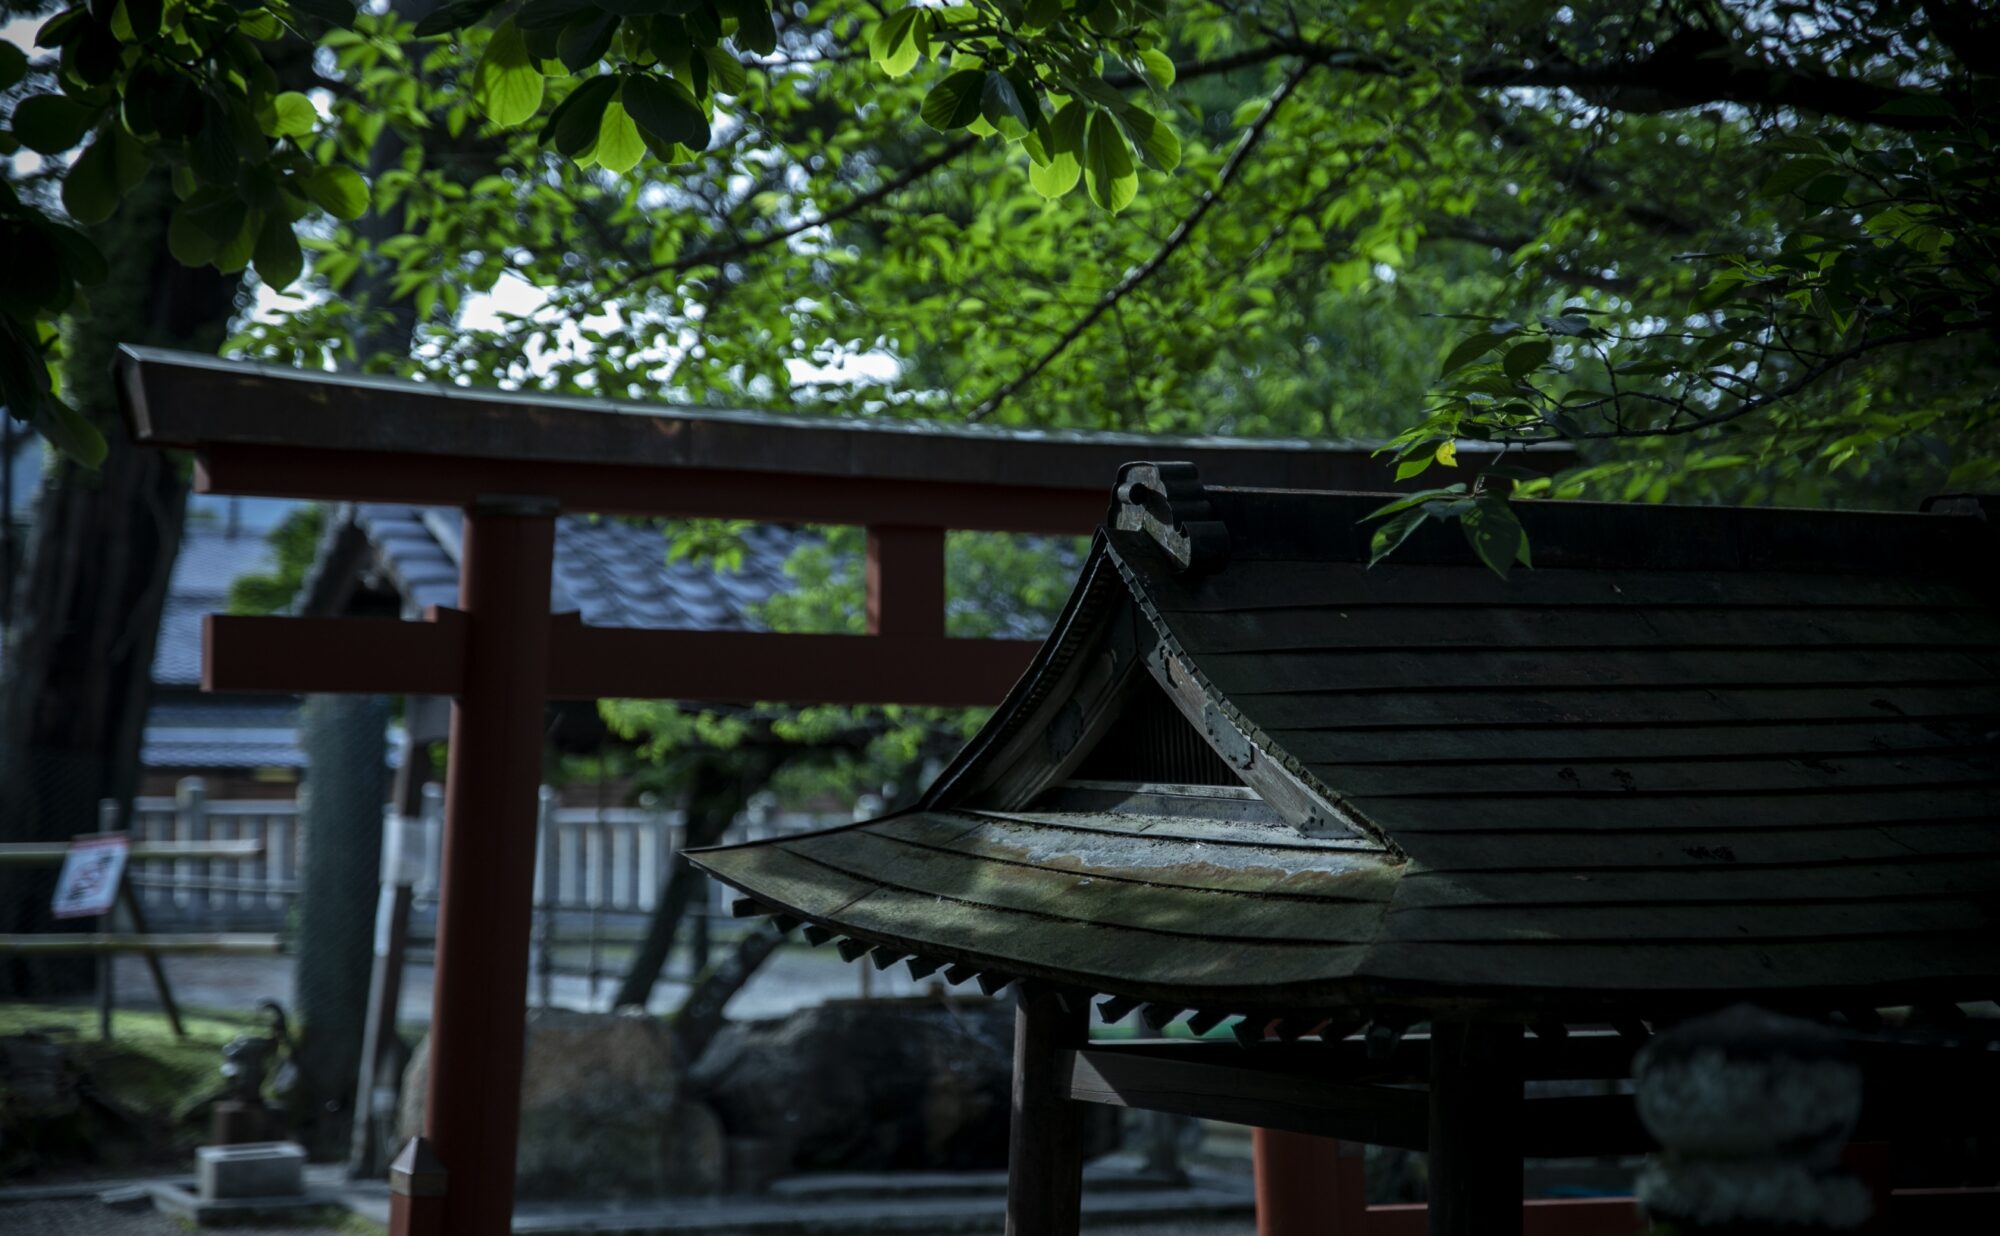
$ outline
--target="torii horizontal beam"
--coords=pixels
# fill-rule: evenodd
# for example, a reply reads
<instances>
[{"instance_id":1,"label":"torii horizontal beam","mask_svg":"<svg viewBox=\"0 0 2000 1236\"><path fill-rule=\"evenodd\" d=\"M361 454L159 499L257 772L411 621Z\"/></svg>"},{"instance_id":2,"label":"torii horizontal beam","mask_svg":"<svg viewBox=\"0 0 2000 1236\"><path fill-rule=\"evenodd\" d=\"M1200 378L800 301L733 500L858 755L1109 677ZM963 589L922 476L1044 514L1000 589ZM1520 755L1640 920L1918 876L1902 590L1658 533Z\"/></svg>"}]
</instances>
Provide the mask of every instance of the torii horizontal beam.
<instances>
[{"instance_id":1,"label":"torii horizontal beam","mask_svg":"<svg viewBox=\"0 0 2000 1236\"><path fill-rule=\"evenodd\" d=\"M770 702L979 706L999 701L1041 645L1035 641L954 639L908 635L833 635L727 631L685 631L588 627L571 614L552 618L543 695L548 699L665 698L735 703ZM305 618L208 615L203 626L202 688L214 692L352 693L456 696L464 683L466 620L458 609L432 607L422 622L361 618Z\"/></svg>"}]
</instances>

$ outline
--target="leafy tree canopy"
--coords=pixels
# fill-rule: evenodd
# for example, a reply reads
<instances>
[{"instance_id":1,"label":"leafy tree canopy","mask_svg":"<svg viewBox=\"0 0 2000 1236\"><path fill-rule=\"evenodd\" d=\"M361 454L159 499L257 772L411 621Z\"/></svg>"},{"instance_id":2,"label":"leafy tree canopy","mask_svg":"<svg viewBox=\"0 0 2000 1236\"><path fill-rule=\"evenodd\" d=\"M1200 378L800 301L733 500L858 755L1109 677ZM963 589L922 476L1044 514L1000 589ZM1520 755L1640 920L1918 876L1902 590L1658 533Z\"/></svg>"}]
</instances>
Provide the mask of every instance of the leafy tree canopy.
<instances>
[{"instance_id":1,"label":"leafy tree canopy","mask_svg":"<svg viewBox=\"0 0 2000 1236\"><path fill-rule=\"evenodd\" d=\"M95 0L49 16L30 54L0 51L16 170L0 202L10 253L3 356L7 404L78 455L102 452L90 427L66 416L41 358L101 265L84 233L155 167L182 198L169 241L179 260L255 270L266 284L340 288L371 262L393 265L393 291L438 325L505 275L541 289L540 308L491 330L443 332L415 363L439 376L528 379L578 387L1003 420L1250 432L1397 430L1405 473L1447 459L1453 438L1640 442L1601 456L1571 483L1616 481L1647 497L1716 471L1743 497L1787 496L1804 469L1849 470L1860 483L1902 450L1928 453L1953 485L1990 476L1997 18L1974 0L1751 4L1179 3L1150 0L1000 0L911 6L708 0L450 0L415 21L330 0ZM262 347L314 360L352 336L358 305L332 299L259 337ZM1246 395L1301 351L1359 345L1344 387ZM1362 318L1462 313L1467 329L1445 349L1428 323L1370 340ZM1408 358L1445 353L1422 396ZM286 91L278 71L304 59L315 85ZM372 206L381 226L365 244L351 224Z\"/></svg>"}]
</instances>

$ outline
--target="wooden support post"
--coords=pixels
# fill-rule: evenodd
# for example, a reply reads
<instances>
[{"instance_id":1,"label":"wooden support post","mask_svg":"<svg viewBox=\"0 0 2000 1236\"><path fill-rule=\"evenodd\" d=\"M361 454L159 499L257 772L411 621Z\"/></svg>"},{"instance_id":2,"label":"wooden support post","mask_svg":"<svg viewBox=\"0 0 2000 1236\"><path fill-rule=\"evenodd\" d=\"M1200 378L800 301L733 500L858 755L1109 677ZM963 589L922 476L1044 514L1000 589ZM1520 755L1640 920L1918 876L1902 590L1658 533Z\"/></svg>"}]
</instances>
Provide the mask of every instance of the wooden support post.
<instances>
[{"instance_id":1,"label":"wooden support post","mask_svg":"<svg viewBox=\"0 0 2000 1236\"><path fill-rule=\"evenodd\" d=\"M115 972L115 951L105 950L98 952L96 959L97 1007L100 1039L108 1043L113 1037L113 1015ZM108 935L114 929L115 905L112 911L108 911L99 918L100 931Z\"/></svg>"},{"instance_id":2,"label":"wooden support post","mask_svg":"<svg viewBox=\"0 0 2000 1236\"><path fill-rule=\"evenodd\" d=\"M1428 1130L1429 1232L1433 1236L1518 1236L1522 1233L1523 1163L1519 1137L1523 1114L1523 1087L1518 1058L1522 1032L1520 1026L1443 1021L1432 1023Z\"/></svg>"},{"instance_id":3,"label":"wooden support post","mask_svg":"<svg viewBox=\"0 0 2000 1236\"><path fill-rule=\"evenodd\" d=\"M945 579L944 530L932 527L871 526L867 529L865 570L867 627L870 634L942 638L945 634Z\"/></svg>"},{"instance_id":4,"label":"wooden support post","mask_svg":"<svg viewBox=\"0 0 2000 1236\"><path fill-rule=\"evenodd\" d=\"M390 1167L390 1230L410 1236L444 1236L445 1228L446 1173L427 1140L420 1135L407 1142Z\"/></svg>"},{"instance_id":5,"label":"wooden support post","mask_svg":"<svg viewBox=\"0 0 2000 1236\"><path fill-rule=\"evenodd\" d=\"M557 962L558 911L561 903L561 841L554 808L559 792L545 785L538 792L538 842L542 875L541 907L537 931L539 1007L553 1008L554 973Z\"/></svg>"},{"instance_id":6,"label":"wooden support post","mask_svg":"<svg viewBox=\"0 0 2000 1236\"><path fill-rule=\"evenodd\" d=\"M386 817L366 1018L352 1114L348 1175L355 1180L379 1178L387 1147L380 1136L378 1092L395 1093L400 1079L382 1076L394 1067L403 964L414 897L413 888L421 867L422 792L428 767L427 747L418 737L413 715L407 720L401 761L396 775L389 812ZM405 712L415 713L413 700Z\"/></svg>"},{"instance_id":7,"label":"wooden support post","mask_svg":"<svg viewBox=\"0 0 2000 1236\"><path fill-rule=\"evenodd\" d=\"M115 953L103 952L96 957L96 972L100 1039L107 1042L112 1038L113 1007L115 999ZM115 800L103 800L99 805L100 833L117 833L119 806ZM99 931L106 933L115 932L117 900L99 919ZM121 893L129 870L129 852L128 848L128 865L119 875Z\"/></svg>"},{"instance_id":8,"label":"wooden support post","mask_svg":"<svg viewBox=\"0 0 2000 1236\"><path fill-rule=\"evenodd\" d=\"M141 953L164 1013L176 1038L186 1039L186 1032L161 961L155 952L148 950ZM135 933L141 936L150 935L150 930L137 895L130 881L129 868L126 877L120 881L119 897L126 909Z\"/></svg>"},{"instance_id":9,"label":"wooden support post","mask_svg":"<svg viewBox=\"0 0 2000 1236\"><path fill-rule=\"evenodd\" d=\"M1089 1004L1079 996L1065 1004L1052 990L1024 983L1018 993L1012 1096L1006 1236L1076 1236L1079 1227L1082 1170L1080 1106L1069 1097L1069 1053L1088 1040Z\"/></svg>"},{"instance_id":10,"label":"wooden support post","mask_svg":"<svg viewBox=\"0 0 2000 1236\"><path fill-rule=\"evenodd\" d=\"M1252 1131L1258 1236L1366 1236L1365 1163L1362 1146L1313 1135L1258 1127Z\"/></svg>"},{"instance_id":11,"label":"wooden support post","mask_svg":"<svg viewBox=\"0 0 2000 1236\"><path fill-rule=\"evenodd\" d=\"M465 679L453 710L447 775L443 862L424 1136L453 1182L441 1199L442 1228L453 1236L506 1236L511 1231L536 843L537 792L541 781L550 618L548 611L555 523L552 505L527 498L477 503L465 513L460 594L466 618ZM391 1222L393 1236L414 1236L412 1226Z\"/></svg>"}]
</instances>

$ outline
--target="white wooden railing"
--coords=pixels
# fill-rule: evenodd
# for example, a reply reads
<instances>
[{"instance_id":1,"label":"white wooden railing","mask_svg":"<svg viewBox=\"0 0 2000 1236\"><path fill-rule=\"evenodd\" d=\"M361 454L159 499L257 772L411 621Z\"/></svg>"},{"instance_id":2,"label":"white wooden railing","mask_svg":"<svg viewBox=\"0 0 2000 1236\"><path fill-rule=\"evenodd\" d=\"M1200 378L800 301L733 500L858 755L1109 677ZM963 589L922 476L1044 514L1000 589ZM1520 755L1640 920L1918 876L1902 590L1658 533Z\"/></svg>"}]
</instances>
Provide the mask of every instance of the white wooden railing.
<instances>
[{"instance_id":1,"label":"white wooden railing","mask_svg":"<svg viewBox=\"0 0 2000 1236\"><path fill-rule=\"evenodd\" d=\"M210 799L202 777L180 780L174 796L135 799L132 828L137 841L254 839L263 842L263 855L248 861L181 861L136 867L132 879L150 916L180 926L281 925L297 893L302 850L299 803L291 799L247 800ZM683 812L662 807L565 807L554 789L543 788L535 895L537 910L641 917L653 909L669 862L681 844ZM420 911L436 903L442 833L442 788L426 785L417 844L424 856L413 888ZM758 837L828 826L850 818L756 808L748 812L731 828L732 837Z\"/></svg>"}]
</instances>

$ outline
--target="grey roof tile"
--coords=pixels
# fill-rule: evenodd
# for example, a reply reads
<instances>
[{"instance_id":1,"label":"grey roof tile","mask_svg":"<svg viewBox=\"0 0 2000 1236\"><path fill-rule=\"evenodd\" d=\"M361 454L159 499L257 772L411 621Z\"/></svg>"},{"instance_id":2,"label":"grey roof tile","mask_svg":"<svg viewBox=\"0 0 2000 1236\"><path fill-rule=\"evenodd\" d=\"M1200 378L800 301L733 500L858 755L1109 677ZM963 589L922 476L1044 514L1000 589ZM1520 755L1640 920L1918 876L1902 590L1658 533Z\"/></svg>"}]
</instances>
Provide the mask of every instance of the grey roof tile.
<instances>
[{"instance_id":1,"label":"grey roof tile","mask_svg":"<svg viewBox=\"0 0 2000 1236\"><path fill-rule=\"evenodd\" d=\"M754 527L745 536L744 562L738 571L716 570L712 564L667 560L668 545L659 525L565 515L558 522L551 600L557 611L575 611L591 625L677 629L752 629L756 624L751 611L770 596L792 585L782 566L792 550L814 534L780 527ZM433 604L453 604L457 589L457 536L449 534L452 512L402 506L362 505L352 516L376 549L381 563L414 610Z\"/></svg>"}]
</instances>

